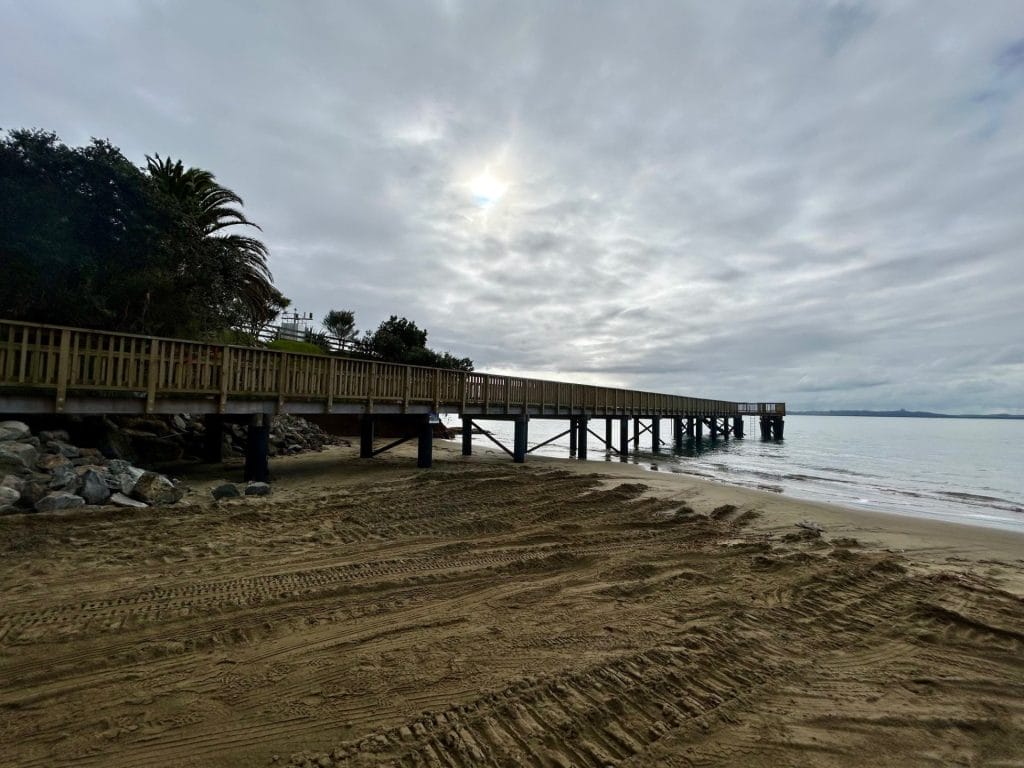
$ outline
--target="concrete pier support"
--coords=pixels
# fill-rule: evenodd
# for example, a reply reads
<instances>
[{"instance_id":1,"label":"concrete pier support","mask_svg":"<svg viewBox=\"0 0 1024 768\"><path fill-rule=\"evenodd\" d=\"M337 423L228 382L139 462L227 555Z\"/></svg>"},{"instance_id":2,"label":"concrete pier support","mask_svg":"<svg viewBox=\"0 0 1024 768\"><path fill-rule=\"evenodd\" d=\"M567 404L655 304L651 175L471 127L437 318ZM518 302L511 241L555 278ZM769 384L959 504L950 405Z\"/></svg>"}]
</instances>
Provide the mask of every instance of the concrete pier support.
<instances>
[{"instance_id":1,"label":"concrete pier support","mask_svg":"<svg viewBox=\"0 0 1024 768\"><path fill-rule=\"evenodd\" d=\"M633 418L633 452L638 454L639 450L640 424L640 418Z\"/></svg>"},{"instance_id":2,"label":"concrete pier support","mask_svg":"<svg viewBox=\"0 0 1024 768\"><path fill-rule=\"evenodd\" d=\"M222 416L218 414L209 414L204 417L203 454L203 460L208 463L223 463L223 453L224 421Z\"/></svg>"},{"instance_id":3,"label":"concrete pier support","mask_svg":"<svg viewBox=\"0 0 1024 768\"><path fill-rule=\"evenodd\" d=\"M586 460L588 451L587 443L588 431L588 419L585 417L578 417L576 421L577 443L577 457L582 460Z\"/></svg>"},{"instance_id":4,"label":"concrete pier support","mask_svg":"<svg viewBox=\"0 0 1024 768\"><path fill-rule=\"evenodd\" d=\"M417 464L417 468L432 468L433 427L428 416L418 418L417 431L418 441Z\"/></svg>"},{"instance_id":5,"label":"concrete pier support","mask_svg":"<svg viewBox=\"0 0 1024 768\"><path fill-rule=\"evenodd\" d=\"M710 436L713 441L718 439L718 425L716 416L709 419Z\"/></svg>"},{"instance_id":6,"label":"concrete pier support","mask_svg":"<svg viewBox=\"0 0 1024 768\"><path fill-rule=\"evenodd\" d=\"M575 457L577 454L578 432L578 419L575 417L570 417L569 424L569 428L570 448L569 446L570 457Z\"/></svg>"},{"instance_id":7,"label":"concrete pier support","mask_svg":"<svg viewBox=\"0 0 1024 768\"><path fill-rule=\"evenodd\" d=\"M629 419L623 417L620 421L619 452L620 461L628 461L629 449Z\"/></svg>"},{"instance_id":8,"label":"concrete pier support","mask_svg":"<svg viewBox=\"0 0 1024 768\"><path fill-rule=\"evenodd\" d=\"M760 428L762 440L782 440L784 435L784 418L780 415L762 415L760 418Z\"/></svg>"},{"instance_id":9,"label":"concrete pier support","mask_svg":"<svg viewBox=\"0 0 1024 768\"><path fill-rule=\"evenodd\" d=\"M683 420L678 417L672 418L673 432L673 450L678 452L682 450L683 438Z\"/></svg>"},{"instance_id":10,"label":"concrete pier support","mask_svg":"<svg viewBox=\"0 0 1024 768\"><path fill-rule=\"evenodd\" d=\"M733 431L736 438L744 438L744 420L742 416L735 416L733 419Z\"/></svg>"},{"instance_id":11,"label":"concrete pier support","mask_svg":"<svg viewBox=\"0 0 1024 768\"><path fill-rule=\"evenodd\" d=\"M610 418L606 418L605 438L606 448L606 452L611 452L613 448L613 420Z\"/></svg>"},{"instance_id":12,"label":"concrete pier support","mask_svg":"<svg viewBox=\"0 0 1024 768\"><path fill-rule=\"evenodd\" d=\"M691 440L695 437L695 419L692 417L686 417L686 437Z\"/></svg>"},{"instance_id":13,"label":"concrete pier support","mask_svg":"<svg viewBox=\"0 0 1024 768\"><path fill-rule=\"evenodd\" d=\"M656 454L661 452L660 427L660 418L656 417L652 419L651 426L651 430L652 452Z\"/></svg>"},{"instance_id":14,"label":"concrete pier support","mask_svg":"<svg viewBox=\"0 0 1024 768\"><path fill-rule=\"evenodd\" d=\"M527 451L528 437L528 420L526 417L516 418L514 425L513 461L516 463L525 463Z\"/></svg>"},{"instance_id":15,"label":"concrete pier support","mask_svg":"<svg viewBox=\"0 0 1024 768\"><path fill-rule=\"evenodd\" d=\"M462 421L461 443L462 441L462 455L467 456L472 455L472 419L463 416Z\"/></svg>"},{"instance_id":16,"label":"concrete pier support","mask_svg":"<svg viewBox=\"0 0 1024 768\"><path fill-rule=\"evenodd\" d=\"M270 429L269 417L260 414L253 416L247 427L247 438L244 477L245 481L264 482L269 482L268 446Z\"/></svg>"},{"instance_id":17,"label":"concrete pier support","mask_svg":"<svg viewBox=\"0 0 1024 768\"><path fill-rule=\"evenodd\" d=\"M368 459L373 457L374 427L373 415L363 415L360 420L360 458Z\"/></svg>"},{"instance_id":18,"label":"concrete pier support","mask_svg":"<svg viewBox=\"0 0 1024 768\"><path fill-rule=\"evenodd\" d=\"M694 434L696 441L700 442L703 437L703 419L699 417L695 419L695 432Z\"/></svg>"},{"instance_id":19,"label":"concrete pier support","mask_svg":"<svg viewBox=\"0 0 1024 768\"><path fill-rule=\"evenodd\" d=\"M723 417L721 421L721 431L724 439L729 441L731 429L728 417Z\"/></svg>"}]
</instances>

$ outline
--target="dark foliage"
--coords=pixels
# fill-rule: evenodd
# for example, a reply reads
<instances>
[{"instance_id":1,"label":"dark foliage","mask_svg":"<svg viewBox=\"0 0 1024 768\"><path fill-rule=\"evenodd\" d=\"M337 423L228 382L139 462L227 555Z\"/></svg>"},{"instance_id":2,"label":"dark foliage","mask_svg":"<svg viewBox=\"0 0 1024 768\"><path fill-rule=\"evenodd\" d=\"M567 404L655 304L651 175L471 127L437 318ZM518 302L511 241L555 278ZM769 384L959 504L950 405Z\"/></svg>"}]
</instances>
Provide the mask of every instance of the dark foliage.
<instances>
[{"instance_id":1,"label":"dark foliage","mask_svg":"<svg viewBox=\"0 0 1024 768\"><path fill-rule=\"evenodd\" d=\"M172 336L209 337L239 323L239 316L259 315L261 303L279 302L283 297L273 289L266 266L266 249L258 240L221 231L228 226L250 224L234 206L242 203L235 194L217 185L211 174L156 158L149 174L132 164L109 141L94 139L88 146L73 148L62 144L54 133L15 129L0 142L0 316L20 320ZM160 182L161 170L167 178L181 170L179 187Z\"/></svg>"},{"instance_id":2,"label":"dark foliage","mask_svg":"<svg viewBox=\"0 0 1024 768\"><path fill-rule=\"evenodd\" d=\"M381 324L374 333L367 332L363 344L363 349L370 355L383 361L466 371L473 371L473 361L468 358L456 358L447 352L439 353L427 348L427 330L421 330L413 321L393 315Z\"/></svg>"}]
</instances>

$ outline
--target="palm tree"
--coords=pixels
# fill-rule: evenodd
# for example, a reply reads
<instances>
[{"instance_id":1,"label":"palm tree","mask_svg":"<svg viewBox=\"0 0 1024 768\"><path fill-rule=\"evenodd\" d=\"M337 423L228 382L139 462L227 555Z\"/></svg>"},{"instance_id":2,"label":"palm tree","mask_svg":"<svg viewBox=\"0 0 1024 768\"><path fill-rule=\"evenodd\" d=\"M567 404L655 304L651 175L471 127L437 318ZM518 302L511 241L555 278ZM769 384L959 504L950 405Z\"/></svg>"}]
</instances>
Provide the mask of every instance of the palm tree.
<instances>
[{"instance_id":1,"label":"palm tree","mask_svg":"<svg viewBox=\"0 0 1024 768\"><path fill-rule=\"evenodd\" d=\"M183 208L189 224L202 244L212 249L212 255L225 276L230 299L236 299L257 315L281 296L272 284L272 276L267 265L268 249L259 239L234 232L225 232L229 227L242 226L260 228L244 216L240 209L244 202L235 192L217 183L212 172L197 168L185 168L182 162L156 156L147 156L148 172L160 190L178 202Z\"/></svg>"}]
</instances>

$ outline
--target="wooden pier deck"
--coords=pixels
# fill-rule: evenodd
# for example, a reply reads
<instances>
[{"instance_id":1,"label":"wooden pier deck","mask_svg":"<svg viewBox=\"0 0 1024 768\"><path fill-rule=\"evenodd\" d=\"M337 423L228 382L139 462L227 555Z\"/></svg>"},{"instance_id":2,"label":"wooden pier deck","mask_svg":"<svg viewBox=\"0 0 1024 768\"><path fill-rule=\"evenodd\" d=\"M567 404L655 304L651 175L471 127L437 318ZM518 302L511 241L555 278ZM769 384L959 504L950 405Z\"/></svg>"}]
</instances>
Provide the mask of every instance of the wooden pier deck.
<instances>
[{"instance_id":1,"label":"wooden pier deck","mask_svg":"<svg viewBox=\"0 0 1024 768\"><path fill-rule=\"evenodd\" d=\"M525 458L526 422L532 418L569 418L586 445L586 432L578 426L590 419L650 420L675 419L677 437L684 419L691 438L705 425L716 434L742 436L742 417L760 417L762 437L781 438L785 403L772 402L736 402L485 373L444 370L343 357L310 355L273 350L0 320L0 414L168 414L184 412L221 417L253 417L252 426L259 430L263 417L284 412L298 415L357 414L368 424L371 445L373 417L380 414L405 415L418 427L423 451L426 425L434 414L457 414L465 419L514 419L522 423L522 445L512 452L517 461Z\"/></svg>"}]
</instances>

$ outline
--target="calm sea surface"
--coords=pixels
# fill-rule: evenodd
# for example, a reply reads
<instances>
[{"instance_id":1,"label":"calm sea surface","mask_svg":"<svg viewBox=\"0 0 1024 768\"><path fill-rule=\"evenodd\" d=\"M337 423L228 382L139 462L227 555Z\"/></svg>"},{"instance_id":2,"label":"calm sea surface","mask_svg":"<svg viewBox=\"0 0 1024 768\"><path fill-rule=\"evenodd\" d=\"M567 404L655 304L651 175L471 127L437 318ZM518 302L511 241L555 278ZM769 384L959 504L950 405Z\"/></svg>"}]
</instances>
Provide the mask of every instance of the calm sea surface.
<instances>
[{"instance_id":1,"label":"calm sea surface","mask_svg":"<svg viewBox=\"0 0 1024 768\"><path fill-rule=\"evenodd\" d=\"M851 417L787 416L784 442L761 442L754 420L746 419L746 439L710 442L706 434L703 444L676 454L671 451L671 423L667 418L661 422L661 436L666 445L659 456L652 452L649 432L641 437L640 454L628 460L654 471L686 473L737 485L764 489L794 497L828 502L859 508L1024 531L1024 421ZM528 439L531 447L568 428L565 420L531 420ZM512 422L480 421L481 425L512 448ZM602 444L591 435L588 441L590 462L620 461L617 456L609 457ZM535 452L547 456L568 457L568 435ZM592 431L604 437L604 419L590 420ZM482 435L474 435L474 445L495 447ZM617 442L618 423L613 431Z\"/></svg>"}]
</instances>

